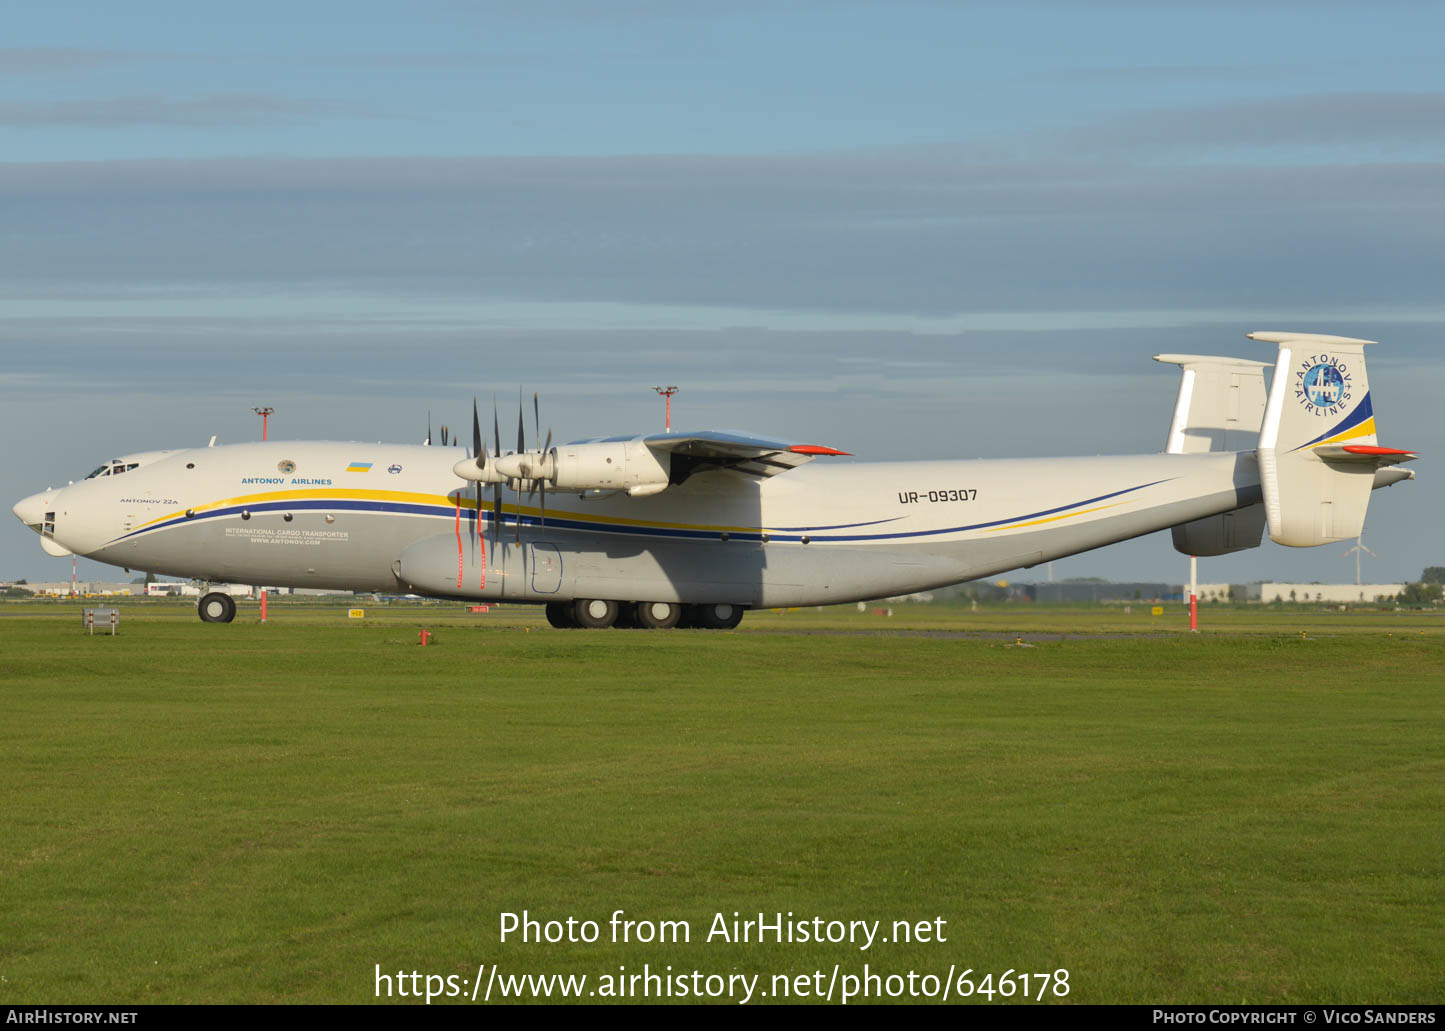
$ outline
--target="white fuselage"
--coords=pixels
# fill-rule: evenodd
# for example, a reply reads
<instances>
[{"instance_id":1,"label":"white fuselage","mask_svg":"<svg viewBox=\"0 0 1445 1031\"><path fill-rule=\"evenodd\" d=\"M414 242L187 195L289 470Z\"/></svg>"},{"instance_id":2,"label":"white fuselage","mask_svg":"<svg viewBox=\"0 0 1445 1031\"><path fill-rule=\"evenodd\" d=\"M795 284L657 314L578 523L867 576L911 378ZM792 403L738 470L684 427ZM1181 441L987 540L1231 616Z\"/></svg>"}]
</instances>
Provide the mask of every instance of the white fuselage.
<instances>
[{"instance_id":1,"label":"white fuselage","mask_svg":"<svg viewBox=\"0 0 1445 1031\"><path fill-rule=\"evenodd\" d=\"M494 522L493 487L458 481L452 467L465 453L458 448L327 442L266 442L132 456L131 468L32 496L15 505L16 515L43 534L52 553L73 552L118 566L203 580L540 601L590 597L745 605L822 604L922 590L1049 560L1258 502L1258 476L1252 453L1050 459L844 463L821 460L762 481L726 471L702 472L649 498L548 492L544 515L540 496L503 490L501 526Z\"/></svg>"}]
</instances>

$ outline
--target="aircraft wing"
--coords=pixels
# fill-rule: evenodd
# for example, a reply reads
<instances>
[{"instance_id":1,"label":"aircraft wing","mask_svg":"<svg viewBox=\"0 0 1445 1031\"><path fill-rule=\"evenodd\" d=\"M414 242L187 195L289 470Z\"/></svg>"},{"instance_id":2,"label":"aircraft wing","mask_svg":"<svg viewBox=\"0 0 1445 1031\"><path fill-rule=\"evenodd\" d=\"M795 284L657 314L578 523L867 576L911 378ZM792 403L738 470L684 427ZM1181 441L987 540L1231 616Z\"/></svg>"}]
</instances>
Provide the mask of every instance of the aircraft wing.
<instances>
[{"instance_id":1,"label":"aircraft wing","mask_svg":"<svg viewBox=\"0 0 1445 1031\"><path fill-rule=\"evenodd\" d=\"M652 450L671 453L675 480L684 469L687 475L714 469L725 469L759 478L767 478L804 464L819 456L845 456L849 453L826 446L761 437L734 431L700 431L702 432L653 434L643 438L643 443Z\"/></svg>"}]
</instances>

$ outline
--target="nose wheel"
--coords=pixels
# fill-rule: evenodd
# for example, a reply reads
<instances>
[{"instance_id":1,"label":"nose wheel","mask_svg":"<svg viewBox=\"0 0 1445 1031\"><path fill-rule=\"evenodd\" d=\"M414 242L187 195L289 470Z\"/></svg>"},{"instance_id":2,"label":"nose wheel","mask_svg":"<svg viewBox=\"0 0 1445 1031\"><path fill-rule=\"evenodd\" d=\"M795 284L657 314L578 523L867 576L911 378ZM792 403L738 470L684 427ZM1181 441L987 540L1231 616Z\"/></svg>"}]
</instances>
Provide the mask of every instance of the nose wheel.
<instances>
[{"instance_id":1,"label":"nose wheel","mask_svg":"<svg viewBox=\"0 0 1445 1031\"><path fill-rule=\"evenodd\" d=\"M236 609L234 600L228 595L217 592L210 592L201 597L198 604L198 613L201 621L211 623L228 623L234 620Z\"/></svg>"}]
</instances>

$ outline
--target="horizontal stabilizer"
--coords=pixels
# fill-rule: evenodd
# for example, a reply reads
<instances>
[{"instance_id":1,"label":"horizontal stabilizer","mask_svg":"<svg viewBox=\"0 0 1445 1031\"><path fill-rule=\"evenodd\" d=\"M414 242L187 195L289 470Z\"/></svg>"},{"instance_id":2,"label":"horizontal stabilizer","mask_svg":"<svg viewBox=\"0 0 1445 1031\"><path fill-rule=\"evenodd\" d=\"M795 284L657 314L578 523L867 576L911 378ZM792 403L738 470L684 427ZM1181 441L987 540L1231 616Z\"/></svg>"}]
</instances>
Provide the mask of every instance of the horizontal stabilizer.
<instances>
[{"instance_id":1,"label":"horizontal stabilizer","mask_svg":"<svg viewBox=\"0 0 1445 1031\"><path fill-rule=\"evenodd\" d=\"M1315 454L1332 461L1354 461L1371 463L1377 467L1396 464L1412 460L1419 456L1416 452L1370 445L1321 445L1313 449Z\"/></svg>"}]
</instances>

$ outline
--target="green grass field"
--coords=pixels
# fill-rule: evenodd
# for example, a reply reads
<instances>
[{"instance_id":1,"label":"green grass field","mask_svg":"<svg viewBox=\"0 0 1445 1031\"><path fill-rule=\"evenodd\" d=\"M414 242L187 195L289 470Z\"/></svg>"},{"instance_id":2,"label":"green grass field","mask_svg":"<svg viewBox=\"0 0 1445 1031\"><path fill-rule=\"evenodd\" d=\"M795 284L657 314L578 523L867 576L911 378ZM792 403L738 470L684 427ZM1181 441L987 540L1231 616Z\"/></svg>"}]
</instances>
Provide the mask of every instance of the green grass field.
<instances>
[{"instance_id":1,"label":"green grass field","mask_svg":"<svg viewBox=\"0 0 1445 1031\"><path fill-rule=\"evenodd\" d=\"M265 627L248 605L233 625L202 625L186 603L124 603L120 636L85 636L76 604L0 603L0 792L0 1002L371 1002L376 967L475 981L479 964L517 974L657 972L771 975L956 973L1069 972L1067 1002L1441 1002L1445 982L1445 618L1407 613L1205 608L1203 634L1186 634L1180 608L1085 609L895 606L892 619L850 609L750 614L738 632L550 631L535 608L508 608L474 616L458 605L373 607L357 622L338 607L275 605ZM804 919L942 921L943 941L857 945L705 941L717 913ZM598 921L599 943L500 943L500 914L525 910L538 919ZM607 920L616 909L635 920L688 922L690 943L612 944ZM435 631L435 647L416 646L420 627Z\"/></svg>"}]
</instances>

